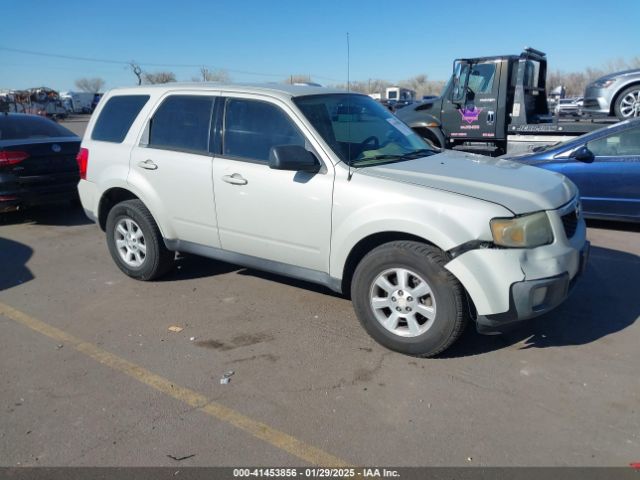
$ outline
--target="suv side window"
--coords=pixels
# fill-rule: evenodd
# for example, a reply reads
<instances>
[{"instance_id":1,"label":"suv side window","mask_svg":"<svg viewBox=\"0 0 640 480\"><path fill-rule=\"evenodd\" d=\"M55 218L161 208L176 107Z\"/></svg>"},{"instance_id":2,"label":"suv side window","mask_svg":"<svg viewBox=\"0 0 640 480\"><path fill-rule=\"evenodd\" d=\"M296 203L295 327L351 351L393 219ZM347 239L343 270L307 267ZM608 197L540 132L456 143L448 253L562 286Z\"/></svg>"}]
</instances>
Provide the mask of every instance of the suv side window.
<instances>
[{"instance_id":1,"label":"suv side window","mask_svg":"<svg viewBox=\"0 0 640 480\"><path fill-rule=\"evenodd\" d=\"M267 164L271 147L282 145L296 145L305 146L305 139L284 111L274 105L261 101L232 98L228 98L226 106L223 145L223 152L224 156L238 157L253 161Z\"/></svg>"},{"instance_id":2,"label":"suv side window","mask_svg":"<svg viewBox=\"0 0 640 480\"><path fill-rule=\"evenodd\" d=\"M209 150L210 127L214 97L208 96L182 95L173 95L166 98L154 114L150 123L148 146L153 148L184 151L208 154Z\"/></svg>"},{"instance_id":3,"label":"suv side window","mask_svg":"<svg viewBox=\"0 0 640 480\"><path fill-rule=\"evenodd\" d=\"M133 122L149 99L149 95L121 95L112 97L108 100L101 112L97 120L91 135L92 140L120 143L124 140Z\"/></svg>"}]
</instances>

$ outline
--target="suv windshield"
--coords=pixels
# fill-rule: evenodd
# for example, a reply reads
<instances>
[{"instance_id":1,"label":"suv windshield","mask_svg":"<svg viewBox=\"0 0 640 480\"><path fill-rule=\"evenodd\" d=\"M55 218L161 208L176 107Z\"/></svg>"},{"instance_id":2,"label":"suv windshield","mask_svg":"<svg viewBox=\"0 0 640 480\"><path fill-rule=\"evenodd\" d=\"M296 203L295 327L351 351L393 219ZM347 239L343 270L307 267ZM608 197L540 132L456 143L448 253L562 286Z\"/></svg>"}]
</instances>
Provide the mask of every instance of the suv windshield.
<instances>
[{"instance_id":1,"label":"suv windshield","mask_svg":"<svg viewBox=\"0 0 640 480\"><path fill-rule=\"evenodd\" d=\"M351 166L363 166L411 159L438 153L425 142L407 126L390 113L387 109L368 96L346 93L342 94L312 95L294 98L294 102L317 131L340 159Z\"/></svg>"}]
</instances>

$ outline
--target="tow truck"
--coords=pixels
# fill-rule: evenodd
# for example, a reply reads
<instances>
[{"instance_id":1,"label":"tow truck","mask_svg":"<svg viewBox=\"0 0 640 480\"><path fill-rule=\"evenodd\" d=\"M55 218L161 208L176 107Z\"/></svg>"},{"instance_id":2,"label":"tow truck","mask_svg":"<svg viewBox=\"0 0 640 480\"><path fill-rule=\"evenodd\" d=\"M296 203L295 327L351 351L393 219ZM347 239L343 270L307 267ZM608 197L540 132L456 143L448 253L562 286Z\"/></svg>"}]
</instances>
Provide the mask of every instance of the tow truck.
<instances>
[{"instance_id":1,"label":"tow truck","mask_svg":"<svg viewBox=\"0 0 640 480\"><path fill-rule=\"evenodd\" d=\"M413 104L397 111L395 115L435 147L454 149L494 156L532 151L544 146L567 140L605 126L608 120L583 119L579 120L565 120L553 115L549 109L546 86L547 66L546 54L533 48L525 48L521 54L459 59L454 60L453 72L440 97Z\"/></svg>"}]
</instances>

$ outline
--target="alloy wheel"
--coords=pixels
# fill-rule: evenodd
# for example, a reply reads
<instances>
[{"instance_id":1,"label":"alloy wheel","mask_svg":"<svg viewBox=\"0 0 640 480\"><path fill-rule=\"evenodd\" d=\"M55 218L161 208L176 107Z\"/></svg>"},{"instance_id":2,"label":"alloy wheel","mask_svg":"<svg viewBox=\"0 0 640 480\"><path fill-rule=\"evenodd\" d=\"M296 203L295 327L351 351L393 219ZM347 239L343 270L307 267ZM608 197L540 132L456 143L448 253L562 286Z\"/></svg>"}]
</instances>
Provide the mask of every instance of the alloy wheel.
<instances>
[{"instance_id":1,"label":"alloy wheel","mask_svg":"<svg viewBox=\"0 0 640 480\"><path fill-rule=\"evenodd\" d=\"M378 322L386 329L396 335L404 337L415 337L424 333L432 326L436 316L436 301L432 289L422 276L408 269L402 268L394 268L383 271L373 282L370 291L370 305Z\"/></svg>"},{"instance_id":2,"label":"alloy wheel","mask_svg":"<svg viewBox=\"0 0 640 480\"><path fill-rule=\"evenodd\" d=\"M115 242L117 250L121 258L129 267L138 268L144 263L147 251L147 247L144 235L138 224L130 218L123 218L116 223L114 234Z\"/></svg>"}]
</instances>

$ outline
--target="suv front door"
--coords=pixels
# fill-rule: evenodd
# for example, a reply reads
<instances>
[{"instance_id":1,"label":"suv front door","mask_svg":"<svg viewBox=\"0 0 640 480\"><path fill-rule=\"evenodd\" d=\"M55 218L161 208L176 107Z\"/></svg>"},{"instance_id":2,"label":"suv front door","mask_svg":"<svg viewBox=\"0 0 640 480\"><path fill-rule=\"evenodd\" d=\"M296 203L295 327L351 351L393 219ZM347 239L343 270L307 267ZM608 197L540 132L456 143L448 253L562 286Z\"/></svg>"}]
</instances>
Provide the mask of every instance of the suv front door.
<instances>
[{"instance_id":1,"label":"suv front door","mask_svg":"<svg viewBox=\"0 0 640 480\"><path fill-rule=\"evenodd\" d=\"M334 174L333 165L320 159L323 166L319 173L310 173L270 169L268 163L270 148L279 145L301 145L309 150L313 149L287 107L266 99L229 97L220 111L216 134L217 144L213 167L214 188L219 234L222 248L229 251L322 272L328 272L333 181Z\"/></svg>"}]
</instances>

